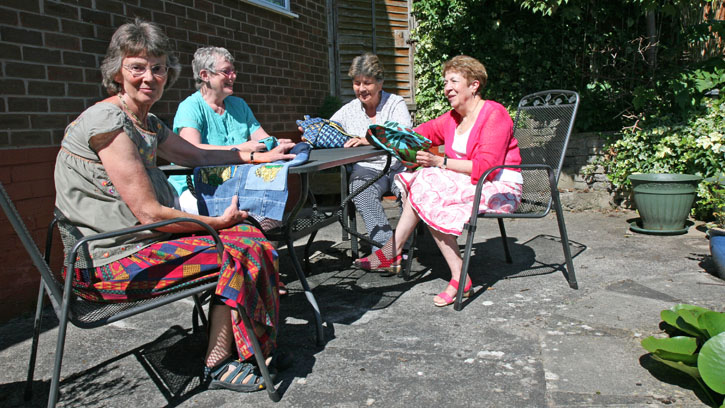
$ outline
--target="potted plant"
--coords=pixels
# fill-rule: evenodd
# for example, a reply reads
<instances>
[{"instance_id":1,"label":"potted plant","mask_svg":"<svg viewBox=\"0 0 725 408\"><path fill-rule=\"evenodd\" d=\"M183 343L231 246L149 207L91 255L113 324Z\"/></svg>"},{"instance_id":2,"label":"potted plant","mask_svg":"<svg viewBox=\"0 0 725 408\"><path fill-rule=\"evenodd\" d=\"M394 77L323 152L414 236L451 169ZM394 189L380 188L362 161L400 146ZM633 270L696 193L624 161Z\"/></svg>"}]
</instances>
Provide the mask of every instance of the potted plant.
<instances>
[{"instance_id":1,"label":"potted plant","mask_svg":"<svg viewBox=\"0 0 725 408\"><path fill-rule=\"evenodd\" d=\"M631 229L637 232L656 234L678 234L687 232L686 221L689 215L697 193L698 185L702 178L696 175L663 173L662 174L648 173L646 174L632 174L628 178L631 183L635 205L640 216L640 222L632 222Z\"/></svg>"}]
</instances>

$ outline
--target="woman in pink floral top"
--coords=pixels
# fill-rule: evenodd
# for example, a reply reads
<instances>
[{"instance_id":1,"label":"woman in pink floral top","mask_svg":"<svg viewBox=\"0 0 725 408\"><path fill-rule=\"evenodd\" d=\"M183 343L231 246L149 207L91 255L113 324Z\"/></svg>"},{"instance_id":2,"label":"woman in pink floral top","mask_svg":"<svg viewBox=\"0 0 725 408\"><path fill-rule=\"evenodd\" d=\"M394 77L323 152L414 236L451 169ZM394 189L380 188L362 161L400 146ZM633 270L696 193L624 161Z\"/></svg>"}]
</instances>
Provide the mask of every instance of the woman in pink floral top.
<instances>
[{"instance_id":1,"label":"woman in pink floral top","mask_svg":"<svg viewBox=\"0 0 725 408\"><path fill-rule=\"evenodd\" d=\"M385 246L370 256L356 261L360 267L370 270L399 270L403 245L414 230L419 220L423 221L431 232L451 271L451 280L443 291L434 298L435 306L445 306L454 302L461 272L462 260L456 241L471 214L476 184L486 170L497 165L519 165L521 161L518 145L513 135L513 123L506 109L497 102L483 99L481 92L487 81L486 68L474 58L461 55L450 60L443 66L444 92L453 110L417 127L415 131L428 138L436 145L445 144L445 157L438 156L422 150L417 153L416 160L424 168L412 173L401 173L395 177L404 195L403 211L394 236ZM513 169L501 169L490 173L483 186L479 212L513 212L520 202L522 181L520 171ZM472 283L470 277L464 284L464 296L470 295Z\"/></svg>"}]
</instances>

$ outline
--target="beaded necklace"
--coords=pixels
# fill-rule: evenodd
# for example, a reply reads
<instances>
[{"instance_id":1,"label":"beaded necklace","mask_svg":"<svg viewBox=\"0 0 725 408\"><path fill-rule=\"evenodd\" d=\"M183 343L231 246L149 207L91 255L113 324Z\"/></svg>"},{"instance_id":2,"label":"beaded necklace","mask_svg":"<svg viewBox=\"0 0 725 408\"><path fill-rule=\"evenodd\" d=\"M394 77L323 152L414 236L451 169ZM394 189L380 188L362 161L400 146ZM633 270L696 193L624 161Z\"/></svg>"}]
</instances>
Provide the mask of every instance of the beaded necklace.
<instances>
[{"instance_id":1,"label":"beaded necklace","mask_svg":"<svg viewBox=\"0 0 725 408\"><path fill-rule=\"evenodd\" d=\"M123 110L130 115L135 125L142 129L143 130L148 132L150 131L148 125L147 127L147 122L145 123L141 121L135 113L130 110L122 96L118 95L119 99L121 103ZM148 121L148 116L147 119Z\"/></svg>"}]
</instances>

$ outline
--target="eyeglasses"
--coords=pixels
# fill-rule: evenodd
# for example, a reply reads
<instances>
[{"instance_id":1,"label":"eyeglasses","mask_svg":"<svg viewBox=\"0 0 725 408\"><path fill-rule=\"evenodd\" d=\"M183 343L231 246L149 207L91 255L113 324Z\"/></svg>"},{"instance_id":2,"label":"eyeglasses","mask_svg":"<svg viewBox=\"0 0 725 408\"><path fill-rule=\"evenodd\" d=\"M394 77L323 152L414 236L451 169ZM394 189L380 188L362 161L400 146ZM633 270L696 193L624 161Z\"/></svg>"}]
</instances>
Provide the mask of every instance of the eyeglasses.
<instances>
[{"instance_id":1,"label":"eyeglasses","mask_svg":"<svg viewBox=\"0 0 725 408\"><path fill-rule=\"evenodd\" d=\"M140 64L133 64L129 65L124 65L122 66L131 73L133 77L140 77L144 75L149 68L149 66ZM168 67L165 65L155 65L150 67L151 72L153 76L161 78L166 77L168 73Z\"/></svg>"},{"instance_id":2,"label":"eyeglasses","mask_svg":"<svg viewBox=\"0 0 725 408\"><path fill-rule=\"evenodd\" d=\"M221 74L225 76L226 77L230 77L237 74L237 71L233 69L226 69L218 71L208 70L211 72L217 74Z\"/></svg>"}]
</instances>

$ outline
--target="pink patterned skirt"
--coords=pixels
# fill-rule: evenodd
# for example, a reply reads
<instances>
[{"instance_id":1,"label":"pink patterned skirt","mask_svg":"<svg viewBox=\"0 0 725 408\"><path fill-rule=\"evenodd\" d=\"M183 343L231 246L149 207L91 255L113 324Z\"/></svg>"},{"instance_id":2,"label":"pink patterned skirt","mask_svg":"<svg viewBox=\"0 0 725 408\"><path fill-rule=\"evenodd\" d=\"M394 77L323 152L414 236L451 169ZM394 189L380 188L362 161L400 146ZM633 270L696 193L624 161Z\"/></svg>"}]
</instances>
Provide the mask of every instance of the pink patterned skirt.
<instances>
[{"instance_id":1,"label":"pink patterned skirt","mask_svg":"<svg viewBox=\"0 0 725 408\"><path fill-rule=\"evenodd\" d=\"M426 224L440 232L458 236L462 233L464 224L470 220L476 186L471 183L470 175L434 167L426 167L411 173L407 172L396 175L396 181L401 188L405 199L406 195L416 213ZM479 207L479 213L487 212L508 213L515 211L521 200L522 185L517 183L504 181L488 181L483 184L481 201Z\"/></svg>"}]
</instances>

